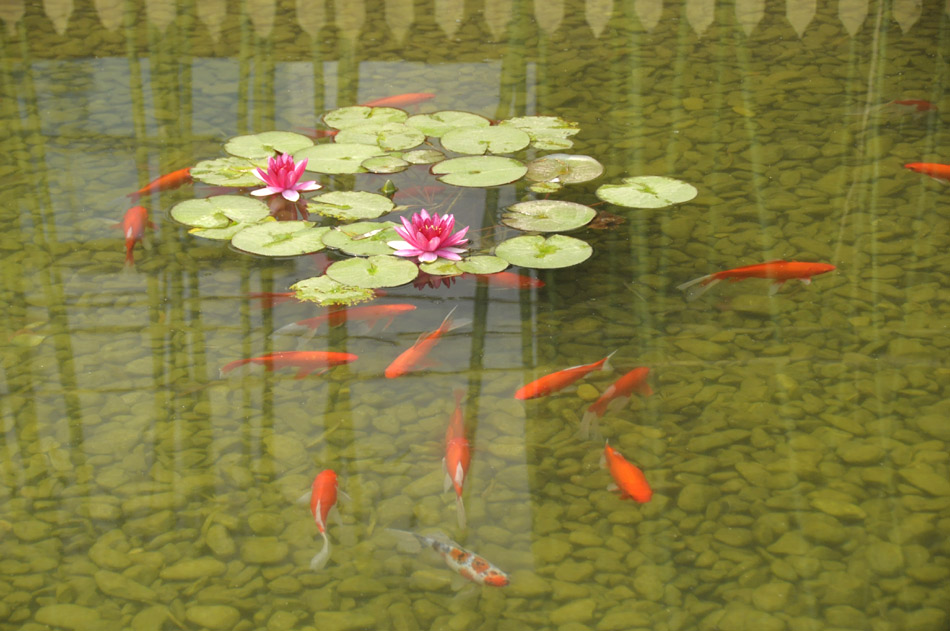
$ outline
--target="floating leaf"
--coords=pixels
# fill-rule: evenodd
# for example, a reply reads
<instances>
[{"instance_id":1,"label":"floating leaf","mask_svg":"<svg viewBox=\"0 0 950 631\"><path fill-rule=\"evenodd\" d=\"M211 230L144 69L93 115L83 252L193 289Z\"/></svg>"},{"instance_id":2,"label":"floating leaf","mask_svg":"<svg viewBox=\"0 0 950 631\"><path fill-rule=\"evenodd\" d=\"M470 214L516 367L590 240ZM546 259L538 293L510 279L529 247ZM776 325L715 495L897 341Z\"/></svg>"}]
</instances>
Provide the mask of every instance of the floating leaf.
<instances>
[{"instance_id":1,"label":"floating leaf","mask_svg":"<svg viewBox=\"0 0 950 631\"><path fill-rule=\"evenodd\" d=\"M314 145L313 140L303 135L290 132L278 131L270 131L257 134L237 136L227 141L224 148L229 154L257 161L265 160L279 153L293 154L302 149Z\"/></svg>"},{"instance_id":2,"label":"floating leaf","mask_svg":"<svg viewBox=\"0 0 950 631\"><path fill-rule=\"evenodd\" d=\"M640 176L624 178L623 184L606 184L601 186L595 191L595 195L599 198L615 205L632 208L660 208L688 201L696 197L698 193L697 189L688 183L671 178L659 176Z\"/></svg>"},{"instance_id":3,"label":"floating leaf","mask_svg":"<svg viewBox=\"0 0 950 631\"><path fill-rule=\"evenodd\" d=\"M346 253L357 256L385 255L393 253L393 249L388 245L388 241L401 239L394 229L397 224L390 222L359 222L333 228L323 236L323 242L329 247L340 249Z\"/></svg>"},{"instance_id":4,"label":"floating leaf","mask_svg":"<svg viewBox=\"0 0 950 631\"><path fill-rule=\"evenodd\" d=\"M527 169L520 161L510 158L494 156L479 156L458 158L447 160L433 166L430 171L439 177L440 181L457 186L472 187L484 187L508 184L517 180L525 174Z\"/></svg>"},{"instance_id":5,"label":"floating leaf","mask_svg":"<svg viewBox=\"0 0 950 631\"><path fill-rule=\"evenodd\" d=\"M385 154L384 150L375 145L350 143L343 144L337 143L321 144L306 148L294 154L294 160L298 162L304 158L309 159L305 170L318 173L337 174L356 173L363 172L361 165L363 161L373 157Z\"/></svg>"},{"instance_id":6,"label":"floating leaf","mask_svg":"<svg viewBox=\"0 0 950 631\"><path fill-rule=\"evenodd\" d=\"M462 274L461 270L457 267L456 262L449 260L440 258L435 261L429 263L425 263L418 265L421 271L431 275L440 276L453 276Z\"/></svg>"},{"instance_id":7,"label":"floating leaf","mask_svg":"<svg viewBox=\"0 0 950 631\"><path fill-rule=\"evenodd\" d=\"M516 152L530 145L531 139L527 133L514 127L490 126L492 127L475 127L457 128L446 132L441 138L441 143L446 149L460 153L478 155L488 153L498 154Z\"/></svg>"},{"instance_id":8,"label":"floating leaf","mask_svg":"<svg viewBox=\"0 0 950 631\"><path fill-rule=\"evenodd\" d=\"M508 262L500 257L484 255L479 255L470 257L456 263L456 267L462 272L474 274L492 274L502 271L508 267Z\"/></svg>"},{"instance_id":9,"label":"floating leaf","mask_svg":"<svg viewBox=\"0 0 950 631\"><path fill-rule=\"evenodd\" d=\"M420 149L407 152L402 155L403 159L412 164L433 164L444 159L445 155L440 151L433 149Z\"/></svg>"},{"instance_id":10,"label":"floating leaf","mask_svg":"<svg viewBox=\"0 0 950 631\"><path fill-rule=\"evenodd\" d=\"M399 109L384 107L352 106L335 109L325 114L323 120L330 127L342 130L348 128L367 123L387 123L391 122L402 123L408 118L408 113Z\"/></svg>"},{"instance_id":11,"label":"floating leaf","mask_svg":"<svg viewBox=\"0 0 950 631\"><path fill-rule=\"evenodd\" d=\"M476 114L460 111L446 110L433 113L415 115L408 118L406 124L416 128L428 136L439 137L453 129L463 127L487 127L491 125L491 120Z\"/></svg>"},{"instance_id":12,"label":"floating leaf","mask_svg":"<svg viewBox=\"0 0 950 631\"><path fill-rule=\"evenodd\" d=\"M348 306L374 299L376 295L372 288L360 288L342 284L324 275L309 278L299 281L289 288L296 292L297 300L315 302L323 306L340 305Z\"/></svg>"},{"instance_id":13,"label":"floating leaf","mask_svg":"<svg viewBox=\"0 0 950 631\"><path fill-rule=\"evenodd\" d=\"M563 187L560 183L554 182L536 182L529 185L528 188L532 192L540 194L549 194L554 193L562 189Z\"/></svg>"},{"instance_id":14,"label":"floating leaf","mask_svg":"<svg viewBox=\"0 0 950 631\"><path fill-rule=\"evenodd\" d=\"M236 248L247 252L264 256L293 256L311 253L324 249L323 235L329 231L329 227L313 227L313 222L303 221L286 221L282 222L270 222L251 226L237 233L232 240L232 245Z\"/></svg>"},{"instance_id":15,"label":"floating leaf","mask_svg":"<svg viewBox=\"0 0 950 631\"><path fill-rule=\"evenodd\" d=\"M604 170L604 166L591 156L558 153L545 156L527 163L528 171L526 179L538 182L555 182L563 184L581 183L592 180L600 176Z\"/></svg>"},{"instance_id":16,"label":"floating leaf","mask_svg":"<svg viewBox=\"0 0 950 631\"><path fill-rule=\"evenodd\" d=\"M380 255L367 258L357 258L340 261L332 264L326 271L326 275L340 283L365 288L393 287L405 284L413 280L418 274L419 269L416 264L411 261L393 256Z\"/></svg>"},{"instance_id":17,"label":"floating leaf","mask_svg":"<svg viewBox=\"0 0 950 631\"><path fill-rule=\"evenodd\" d=\"M363 219L373 219L381 216L393 210L394 204L390 198L383 195L361 191L334 191L317 196L309 201L307 207L308 213L315 213L345 221L351 221Z\"/></svg>"},{"instance_id":18,"label":"floating leaf","mask_svg":"<svg viewBox=\"0 0 950 631\"><path fill-rule=\"evenodd\" d=\"M236 223L227 227L221 228L191 228L188 233L198 237L214 240L218 240L229 241L239 232L249 226L255 224L247 223Z\"/></svg>"},{"instance_id":19,"label":"floating leaf","mask_svg":"<svg viewBox=\"0 0 950 631\"><path fill-rule=\"evenodd\" d=\"M399 151L413 148L423 143L426 137L423 133L416 129L402 123L391 122L389 123L366 123L345 128L336 135L335 140L337 144L357 143L362 144L375 144L387 151Z\"/></svg>"},{"instance_id":20,"label":"floating leaf","mask_svg":"<svg viewBox=\"0 0 950 631\"><path fill-rule=\"evenodd\" d=\"M530 268L558 268L571 266L581 263L592 255L592 247L584 241L563 235L553 235L546 238L540 235L515 237L498 245L495 249L495 254L512 264Z\"/></svg>"},{"instance_id":21,"label":"floating leaf","mask_svg":"<svg viewBox=\"0 0 950 631\"><path fill-rule=\"evenodd\" d=\"M570 148L574 143L568 139L580 131L577 123L571 122L555 116L524 116L501 121L500 126L511 126L522 130L530 136L533 146L539 149L553 150Z\"/></svg>"},{"instance_id":22,"label":"floating leaf","mask_svg":"<svg viewBox=\"0 0 950 631\"><path fill-rule=\"evenodd\" d=\"M200 161L191 169L190 174L194 180L215 186L248 187L264 186L262 180L253 174L254 169L260 167L266 169L266 164L256 164L245 159L236 157L226 157L217 159Z\"/></svg>"},{"instance_id":23,"label":"floating leaf","mask_svg":"<svg viewBox=\"0 0 950 631\"><path fill-rule=\"evenodd\" d=\"M270 215L270 209L265 203L255 198L236 195L221 195L198 199L189 199L175 205L171 211L172 218L182 224L198 228L226 228L233 222L246 223L258 223Z\"/></svg>"},{"instance_id":24,"label":"floating leaf","mask_svg":"<svg viewBox=\"0 0 950 631\"><path fill-rule=\"evenodd\" d=\"M589 223L596 215L596 211L589 207L581 204L560 200L533 200L514 204L508 207L501 220L503 224L519 230L526 231L552 232L573 230Z\"/></svg>"},{"instance_id":25,"label":"floating leaf","mask_svg":"<svg viewBox=\"0 0 950 631\"><path fill-rule=\"evenodd\" d=\"M361 164L362 168L372 173L383 174L397 173L405 170L412 164L402 158L395 155L386 155L366 159Z\"/></svg>"}]
</instances>

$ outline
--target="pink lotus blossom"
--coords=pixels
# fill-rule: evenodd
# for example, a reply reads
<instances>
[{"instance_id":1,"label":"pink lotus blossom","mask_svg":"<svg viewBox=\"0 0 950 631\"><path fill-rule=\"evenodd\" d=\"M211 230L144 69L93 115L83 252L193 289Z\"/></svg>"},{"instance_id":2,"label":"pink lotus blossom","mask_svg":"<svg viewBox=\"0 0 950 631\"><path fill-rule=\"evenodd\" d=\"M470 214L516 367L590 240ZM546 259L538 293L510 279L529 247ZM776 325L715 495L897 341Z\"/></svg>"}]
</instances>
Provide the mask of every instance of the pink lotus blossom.
<instances>
[{"instance_id":1,"label":"pink lotus blossom","mask_svg":"<svg viewBox=\"0 0 950 631\"><path fill-rule=\"evenodd\" d=\"M464 252L465 247L456 247L469 242L463 238L468 229L468 226L453 234L455 220L453 215L447 214L441 217L435 212L431 217L424 208L421 212L413 214L411 221L401 216L403 227L395 227L396 232L406 241L389 241L388 245L397 250L394 255L405 257L418 257L419 263L433 262L439 257L451 260L461 260L460 253Z\"/></svg>"},{"instance_id":2,"label":"pink lotus blossom","mask_svg":"<svg viewBox=\"0 0 950 631\"><path fill-rule=\"evenodd\" d=\"M288 201L295 202L300 198L299 191L313 191L322 187L314 181L298 182L307 164L307 159L302 160L299 164L295 164L291 154L282 154L276 158L272 157L268 159L268 167L266 172L259 168L252 172L268 186L250 192L254 196L267 196L279 193Z\"/></svg>"}]
</instances>

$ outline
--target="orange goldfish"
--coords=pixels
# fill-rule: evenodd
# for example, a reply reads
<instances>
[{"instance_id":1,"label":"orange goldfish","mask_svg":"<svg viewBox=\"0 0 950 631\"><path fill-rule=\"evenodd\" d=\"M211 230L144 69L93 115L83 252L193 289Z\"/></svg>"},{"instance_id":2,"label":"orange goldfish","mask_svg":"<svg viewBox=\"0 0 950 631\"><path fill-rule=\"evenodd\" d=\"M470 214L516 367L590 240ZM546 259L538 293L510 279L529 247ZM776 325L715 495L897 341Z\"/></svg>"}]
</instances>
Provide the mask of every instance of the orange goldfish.
<instances>
[{"instance_id":1,"label":"orange goldfish","mask_svg":"<svg viewBox=\"0 0 950 631\"><path fill-rule=\"evenodd\" d=\"M465 528L466 519L462 497L464 480L468 470L470 459L470 445L466 438L463 413L461 403L465 393L461 389L456 391L456 407L446 431L445 439L446 445L446 451L443 460L443 470L445 475L443 492L454 486L456 494L456 503L459 528Z\"/></svg>"},{"instance_id":2,"label":"orange goldfish","mask_svg":"<svg viewBox=\"0 0 950 631\"><path fill-rule=\"evenodd\" d=\"M944 184L950 184L950 165L937 163L908 163L903 167L928 176Z\"/></svg>"},{"instance_id":3,"label":"orange goldfish","mask_svg":"<svg viewBox=\"0 0 950 631\"><path fill-rule=\"evenodd\" d=\"M528 276L506 271L489 274L474 274L477 282L501 289L517 289L521 290L534 289L539 289L545 286L544 282L538 279Z\"/></svg>"},{"instance_id":4,"label":"orange goldfish","mask_svg":"<svg viewBox=\"0 0 950 631\"><path fill-rule=\"evenodd\" d=\"M310 503L310 509L318 529L324 540L324 547L311 559L310 566L311 570L318 570L323 568L328 560L331 546L326 531L327 515L337 500L337 476L333 470L327 469L319 473L314 479L311 490Z\"/></svg>"},{"instance_id":5,"label":"orange goldfish","mask_svg":"<svg viewBox=\"0 0 950 631\"><path fill-rule=\"evenodd\" d=\"M467 323L452 324L452 315L455 309L454 307L436 330L428 333L423 333L411 347L399 355L386 369L384 373L386 378L395 378L406 374L427 364L426 357L431 350L445 333Z\"/></svg>"},{"instance_id":6,"label":"orange goldfish","mask_svg":"<svg viewBox=\"0 0 950 631\"><path fill-rule=\"evenodd\" d=\"M723 280L729 280L733 282L749 278L773 279L774 282L770 288L770 295L775 294L786 281L796 278L805 284L810 284L812 276L827 273L837 268L833 265L824 263L817 263L777 260L774 260L765 263L725 270L697 278L681 284L677 288L681 290L687 290L687 300L693 300L697 298L714 285Z\"/></svg>"},{"instance_id":7,"label":"orange goldfish","mask_svg":"<svg viewBox=\"0 0 950 631\"><path fill-rule=\"evenodd\" d=\"M276 331L278 333L288 333L303 330L310 330L311 334L317 330L321 324L326 323L332 327L340 326L348 321L364 321L370 329L379 321L385 319L384 330L392 323L396 316L416 309L416 305L406 304L389 304L385 305L371 305L334 309L323 315L306 319L287 325Z\"/></svg>"},{"instance_id":8,"label":"orange goldfish","mask_svg":"<svg viewBox=\"0 0 950 631\"><path fill-rule=\"evenodd\" d=\"M621 406L628 401L632 392L636 391L646 397L654 393L646 380L650 368L638 367L625 374L608 387L602 394L587 410L582 419L579 432L582 438L586 439L589 435L591 424L604 415L608 407L616 405Z\"/></svg>"},{"instance_id":9,"label":"orange goldfish","mask_svg":"<svg viewBox=\"0 0 950 631\"><path fill-rule=\"evenodd\" d=\"M154 224L148 220L148 210L142 206L135 206L128 209L125 214L122 221L117 227L121 227L125 240L125 246L126 250L125 263L130 266L134 264L134 258L133 251L135 243L143 239L146 225L154 229Z\"/></svg>"},{"instance_id":10,"label":"orange goldfish","mask_svg":"<svg viewBox=\"0 0 950 631\"><path fill-rule=\"evenodd\" d=\"M614 354L613 352L604 358L596 362L585 365L580 365L561 370L544 376L523 386L515 393L514 398L522 400L543 397L567 387L595 370L610 370L608 360Z\"/></svg>"},{"instance_id":11,"label":"orange goldfish","mask_svg":"<svg viewBox=\"0 0 950 631\"><path fill-rule=\"evenodd\" d=\"M378 98L360 104L367 107L390 107L399 108L420 103L435 97L435 93L428 93L423 92L419 93L408 93Z\"/></svg>"},{"instance_id":12,"label":"orange goldfish","mask_svg":"<svg viewBox=\"0 0 950 631\"><path fill-rule=\"evenodd\" d=\"M607 467L614 482L608 486L608 490L620 490L622 498L629 497L641 503L647 503L651 498L653 492L642 471L634 465L629 462L618 452L611 448L608 443L605 447L602 457L602 465Z\"/></svg>"},{"instance_id":13,"label":"orange goldfish","mask_svg":"<svg viewBox=\"0 0 950 631\"><path fill-rule=\"evenodd\" d=\"M263 365L268 372L282 367L291 366L300 369L294 379L302 379L318 369L320 375L331 367L355 361L358 355L342 352L308 351L283 351L257 357L235 360L223 366L220 370L222 376L239 366L251 363Z\"/></svg>"},{"instance_id":14,"label":"orange goldfish","mask_svg":"<svg viewBox=\"0 0 950 631\"><path fill-rule=\"evenodd\" d=\"M408 535L413 537L424 547L430 547L441 555L448 567L452 569L465 578L480 584L499 587L508 585L510 581L509 576L484 558L464 549L454 542L443 537L431 537L411 532L392 529L387 529L391 532L402 535Z\"/></svg>"},{"instance_id":15,"label":"orange goldfish","mask_svg":"<svg viewBox=\"0 0 950 631\"><path fill-rule=\"evenodd\" d=\"M191 167L187 167L161 176L137 191L127 194L132 199L136 199L144 194L168 190L176 188L192 180L190 173Z\"/></svg>"}]
</instances>

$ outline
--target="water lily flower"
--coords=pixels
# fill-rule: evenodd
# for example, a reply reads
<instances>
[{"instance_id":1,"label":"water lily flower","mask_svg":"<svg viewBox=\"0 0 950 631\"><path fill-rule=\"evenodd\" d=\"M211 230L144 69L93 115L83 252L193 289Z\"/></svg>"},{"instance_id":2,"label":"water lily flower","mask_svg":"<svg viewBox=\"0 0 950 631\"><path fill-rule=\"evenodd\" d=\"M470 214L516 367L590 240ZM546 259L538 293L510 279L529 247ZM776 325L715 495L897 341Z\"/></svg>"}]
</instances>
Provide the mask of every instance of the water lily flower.
<instances>
[{"instance_id":1,"label":"water lily flower","mask_svg":"<svg viewBox=\"0 0 950 631\"><path fill-rule=\"evenodd\" d=\"M421 212L413 214L411 221L401 216L403 226L394 228L398 235L403 237L404 241L391 241L387 244L396 250L395 255L405 257L418 257L419 262L425 263L436 261L439 257L451 260L461 260L460 254L466 249L460 246L469 241L463 238L469 227L467 226L456 233L452 233L455 222L454 216L448 213L441 217L435 212L431 217L424 208Z\"/></svg>"},{"instance_id":2,"label":"water lily flower","mask_svg":"<svg viewBox=\"0 0 950 631\"><path fill-rule=\"evenodd\" d=\"M256 196L267 196L279 193L288 201L295 202L300 198L299 191L313 191L322 187L315 181L298 182L307 164L307 159L302 160L299 164L295 164L291 155L282 153L279 157L269 157L267 171L257 168L253 171L254 175L263 181L267 186L250 192Z\"/></svg>"}]
</instances>

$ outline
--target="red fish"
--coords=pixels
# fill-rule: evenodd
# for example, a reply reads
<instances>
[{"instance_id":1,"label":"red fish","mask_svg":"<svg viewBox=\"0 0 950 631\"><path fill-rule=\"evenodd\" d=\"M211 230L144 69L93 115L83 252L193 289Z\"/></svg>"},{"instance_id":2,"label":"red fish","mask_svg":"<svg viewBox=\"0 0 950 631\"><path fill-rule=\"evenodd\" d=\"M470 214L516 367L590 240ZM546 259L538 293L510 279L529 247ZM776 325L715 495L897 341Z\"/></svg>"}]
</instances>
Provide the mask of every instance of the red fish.
<instances>
[{"instance_id":1,"label":"red fish","mask_svg":"<svg viewBox=\"0 0 950 631\"><path fill-rule=\"evenodd\" d=\"M609 444L605 444L605 448L602 458L602 464L607 467L614 483L608 486L608 490L620 489L622 498L629 497L641 503L647 503L651 498L653 492L642 471L634 465L629 462L618 452L611 448Z\"/></svg>"},{"instance_id":2,"label":"red fish","mask_svg":"<svg viewBox=\"0 0 950 631\"><path fill-rule=\"evenodd\" d=\"M190 166L159 177L137 191L127 194L128 197L135 199L145 194L173 189L191 181Z\"/></svg>"},{"instance_id":3,"label":"red fish","mask_svg":"<svg viewBox=\"0 0 950 631\"><path fill-rule=\"evenodd\" d=\"M464 480L469 467L470 457L470 445L466 438L463 413L461 403L465 393L461 389L456 391L456 407L446 431L446 451L443 460L443 470L445 475L443 492L454 486L456 494L457 517L460 528L465 528L466 519L462 497Z\"/></svg>"},{"instance_id":4,"label":"red fish","mask_svg":"<svg viewBox=\"0 0 950 631\"><path fill-rule=\"evenodd\" d=\"M535 289L539 289L545 286L544 282L536 278L507 271L503 271L491 274L475 274L476 282L487 284L492 287L496 287L502 289L516 289L520 290Z\"/></svg>"},{"instance_id":5,"label":"red fish","mask_svg":"<svg viewBox=\"0 0 950 631\"><path fill-rule=\"evenodd\" d=\"M697 298L714 285L723 280L734 282L749 278L761 278L774 280L769 293L774 294L788 280L797 279L809 285L813 276L833 271L836 267L830 264L778 260L774 260L769 262L726 270L700 277L679 285L678 289L687 290L687 300L693 300Z\"/></svg>"},{"instance_id":6,"label":"red fish","mask_svg":"<svg viewBox=\"0 0 950 631\"><path fill-rule=\"evenodd\" d=\"M608 361L613 352L604 358L591 364L574 366L542 377L523 386L515 393L514 398L522 400L543 397L567 387L595 370L610 370Z\"/></svg>"},{"instance_id":7,"label":"red fish","mask_svg":"<svg viewBox=\"0 0 950 631\"><path fill-rule=\"evenodd\" d=\"M143 239L146 225L154 229L154 224L148 220L148 210L142 206L135 206L128 209L125 214L122 221L117 227L121 227L125 241L126 254L125 259L125 263L130 266L134 264L134 258L133 251L135 244Z\"/></svg>"},{"instance_id":8,"label":"red fish","mask_svg":"<svg viewBox=\"0 0 950 631\"><path fill-rule=\"evenodd\" d=\"M616 405L621 406L629 400L631 393L635 391L645 396L653 395L653 391L646 381L650 369L646 367L638 367L625 374L608 387L602 394L587 410L582 419L579 432L582 438L588 439L591 423L604 415L608 407Z\"/></svg>"},{"instance_id":9,"label":"red fish","mask_svg":"<svg viewBox=\"0 0 950 631\"><path fill-rule=\"evenodd\" d=\"M317 370L320 375L331 367L355 361L358 355L342 352L308 351L283 351L257 357L236 360L227 364L220 369L221 376L239 366L251 363L263 365L267 371L272 371L278 368L290 366L300 369L294 379L302 379Z\"/></svg>"},{"instance_id":10,"label":"red fish","mask_svg":"<svg viewBox=\"0 0 950 631\"><path fill-rule=\"evenodd\" d=\"M926 175L944 184L950 184L950 165L937 163L907 163L903 167L925 175Z\"/></svg>"},{"instance_id":11,"label":"red fish","mask_svg":"<svg viewBox=\"0 0 950 631\"><path fill-rule=\"evenodd\" d=\"M310 509L318 529L324 540L324 547L311 559L310 566L311 570L318 570L324 567L328 560L331 546L326 531L327 515L337 500L337 477L334 471L327 469L319 473L315 478L311 488Z\"/></svg>"},{"instance_id":12,"label":"red fish","mask_svg":"<svg viewBox=\"0 0 950 631\"><path fill-rule=\"evenodd\" d=\"M903 107L915 113L920 113L937 110L937 106L931 102L926 100L918 100L911 99L907 100L897 100L891 101L888 105Z\"/></svg>"},{"instance_id":13,"label":"red fish","mask_svg":"<svg viewBox=\"0 0 950 631\"><path fill-rule=\"evenodd\" d=\"M455 309L452 309L437 329L431 332L422 334L412 346L397 357L386 369L384 373L386 378L394 378L404 375L425 365L427 355L445 333L464 324L460 323L453 325L451 316Z\"/></svg>"},{"instance_id":14,"label":"red fish","mask_svg":"<svg viewBox=\"0 0 950 631\"><path fill-rule=\"evenodd\" d=\"M372 305L335 309L323 315L306 319L287 325L276 331L278 333L288 333L303 330L310 330L311 334L317 330L321 324L326 323L332 327L340 326L348 321L364 321L370 329L379 321L385 319L384 330L392 323L396 316L416 309L416 305L406 304L389 304L385 305Z\"/></svg>"},{"instance_id":15,"label":"red fish","mask_svg":"<svg viewBox=\"0 0 950 631\"><path fill-rule=\"evenodd\" d=\"M249 299L259 299L261 309L269 309L279 304L293 300L297 300L295 292L253 292L246 294Z\"/></svg>"},{"instance_id":16,"label":"red fish","mask_svg":"<svg viewBox=\"0 0 950 631\"><path fill-rule=\"evenodd\" d=\"M433 98L437 95L433 93L420 92L422 93L408 93L385 97L374 99L360 104L367 107L390 107L399 108L417 104Z\"/></svg>"},{"instance_id":17,"label":"red fish","mask_svg":"<svg viewBox=\"0 0 950 631\"><path fill-rule=\"evenodd\" d=\"M410 532L393 529L388 530L394 533L413 536L423 546L432 548L442 556L447 566L457 572L465 578L477 583L491 586L502 587L508 585L510 581L509 576L484 558L464 549L454 542L443 537L437 538Z\"/></svg>"}]
</instances>

